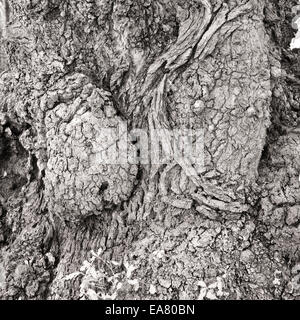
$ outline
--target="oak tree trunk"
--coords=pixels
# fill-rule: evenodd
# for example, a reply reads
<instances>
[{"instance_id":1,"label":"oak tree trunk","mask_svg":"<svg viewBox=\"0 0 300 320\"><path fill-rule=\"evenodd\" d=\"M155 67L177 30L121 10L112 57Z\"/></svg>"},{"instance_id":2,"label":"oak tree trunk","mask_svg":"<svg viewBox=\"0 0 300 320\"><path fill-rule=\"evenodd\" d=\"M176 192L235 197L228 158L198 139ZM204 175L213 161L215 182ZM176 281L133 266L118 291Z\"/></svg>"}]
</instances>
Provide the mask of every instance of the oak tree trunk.
<instances>
[{"instance_id":1,"label":"oak tree trunk","mask_svg":"<svg viewBox=\"0 0 300 320\"><path fill-rule=\"evenodd\" d=\"M297 299L300 295L300 187L299 183L300 165L300 83L299 50L290 50L290 43L295 33L292 22L297 0L138 0L47 0L39 1L1 0L0 93L0 298L5 299L80 299L81 277L66 280L66 276L78 271L91 252L101 250L101 263L120 262L116 269L133 265L132 278L140 280L138 289L126 284L118 292L117 298L130 299L213 299ZM203 149L197 156L205 162L201 165L188 157L157 164L150 161L103 163L99 159L108 145L104 129L125 127L129 130L141 129L165 147L170 146L171 132L181 129L191 129L203 132ZM122 140L113 143L132 152L140 152L141 144L133 139Z\"/></svg>"}]
</instances>

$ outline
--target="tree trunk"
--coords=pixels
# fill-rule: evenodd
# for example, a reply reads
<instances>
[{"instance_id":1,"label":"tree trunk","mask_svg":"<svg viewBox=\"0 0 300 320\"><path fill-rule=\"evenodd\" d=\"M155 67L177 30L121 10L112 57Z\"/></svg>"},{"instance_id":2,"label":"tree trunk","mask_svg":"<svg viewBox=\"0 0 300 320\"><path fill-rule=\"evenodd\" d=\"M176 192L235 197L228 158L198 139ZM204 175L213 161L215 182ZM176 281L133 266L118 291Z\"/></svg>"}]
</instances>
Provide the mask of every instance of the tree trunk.
<instances>
[{"instance_id":1,"label":"tree trunk","mask_svg":"<svg viewBox=\"0 0 300 320\"><path fill-rule=\"evenodd\" d=\"M300 128L300 74L298 50L290 50L290 43L295 33L293 22L297 0L250 0L246 1L192 0L112 0L51 0L39 1L1 0L0 103L0 298L5 299L46 299L111 298L128 299L295 299L300 298L300 184ZM164 155L174 152L178 138L175 132L200 133L200 147L196 156L172 157L157 162L144 151L156 145L161 148ZM139 155L129 161L126 154Z\"/></svg>"}]
</instances>

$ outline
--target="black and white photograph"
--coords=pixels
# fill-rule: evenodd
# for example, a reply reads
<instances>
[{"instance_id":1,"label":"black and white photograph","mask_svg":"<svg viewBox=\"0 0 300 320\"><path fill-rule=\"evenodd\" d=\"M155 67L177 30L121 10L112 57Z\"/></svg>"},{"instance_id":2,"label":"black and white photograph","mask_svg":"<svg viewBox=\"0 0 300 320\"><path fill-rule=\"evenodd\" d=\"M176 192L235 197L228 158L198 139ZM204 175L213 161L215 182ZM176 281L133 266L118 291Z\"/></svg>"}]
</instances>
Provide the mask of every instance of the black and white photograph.
<instances>
[{"instance_id":1,"label":"black and white photograph","mask_svg":"<svg viewBox=\"0 0 300 320\"><path fill-rule=\"evenodd\" d=\"M196 305L202 301L300 300L300 0L0 0L0 300L108 301L110 305L102 313L108 316L121 315L133 318L144 315L194 315ZM139 301L153 301L147 310L139 306ZM169 303L157 305L160 300Z\"/></svg>"}]
</instances>

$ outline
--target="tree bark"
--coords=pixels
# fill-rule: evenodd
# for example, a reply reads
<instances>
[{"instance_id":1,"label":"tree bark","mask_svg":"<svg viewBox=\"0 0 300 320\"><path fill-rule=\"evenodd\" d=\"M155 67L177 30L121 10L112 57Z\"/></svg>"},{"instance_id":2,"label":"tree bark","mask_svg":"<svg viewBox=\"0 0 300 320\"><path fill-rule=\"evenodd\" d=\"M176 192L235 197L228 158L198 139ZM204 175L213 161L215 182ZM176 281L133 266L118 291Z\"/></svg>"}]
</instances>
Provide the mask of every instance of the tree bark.
<instances>
[{"instance_id":1,"label":"tree bark","mask_svg":"<svg viewBox=\"0 0 300 320\"><path fill-rule=\"evenodd\" d=\"M130 279L138 279L139 287L124 282L115 294L118 299L298 299L300 295L300 224L300 138L299 134L300 96L299 52L288 47L294 35L292 7L298 4L296 0L250 0L246 1L190 0L110 0L49 0L39 1L1 0L0 97L0 298L5 299L82 299L82 276L67 277L79 270L92 251L101 251L101 259L95 268L99 271L111 266L113 273L123 274L131 266ZM197 156L204 164L194 163L188 156L183 159L172 159L166 163L120 161L103 164L100 157L114 145L131 153L139 153L146 146L123 134L118 142L105 135L107 129L141 129L166 149L171 148L172 131L187 129L203 132L203 149ZM99 293L93 281L92 292Z\"/></svg>"}]
</instances>

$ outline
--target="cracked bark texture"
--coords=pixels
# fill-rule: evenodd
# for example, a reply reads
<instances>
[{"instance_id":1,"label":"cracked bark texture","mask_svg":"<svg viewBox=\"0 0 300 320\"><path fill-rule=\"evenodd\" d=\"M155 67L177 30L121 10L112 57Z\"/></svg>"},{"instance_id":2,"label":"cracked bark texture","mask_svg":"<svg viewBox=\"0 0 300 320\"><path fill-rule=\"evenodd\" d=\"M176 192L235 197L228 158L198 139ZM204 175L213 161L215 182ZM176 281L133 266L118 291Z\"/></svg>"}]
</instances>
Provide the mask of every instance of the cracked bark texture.
<instances>
[{"instance_id":1,"label":"cracked bark texture","mask_svg":"<svg viewBox=\"0 0 300 320\"><path fill-rule=\"evenodd\" d=\"M138 291L124 290L118 297L125 299L197 299L202 286L211 286L204 298L216 297L220 299L299 299L300 295L300 192L300 141L299 137L300 93L299 50L289 51L290 42L295 33L292 26L294 0L227 0L89 0L45 0L41 1L1 0L0 101L0 298L5 299L79 299L79 280L64 281L64 276L77 271L91 250L103 249L103 259L119 261L126 259L137 267L133 274L143 283ZM195 165L188 159L160 166L139 164L102 165L99 160L107 145L116 142L108 140L102 129L122 127L126 122L130 128L143 128L155 136L155 129L204 128L204 169ZM161 138L168 147L171 138L166 134ZM148 292L151 284L158 288L155 294ZM127 148L134 150L134 143L126 140Z\"/></svg>"}]
</instances>

